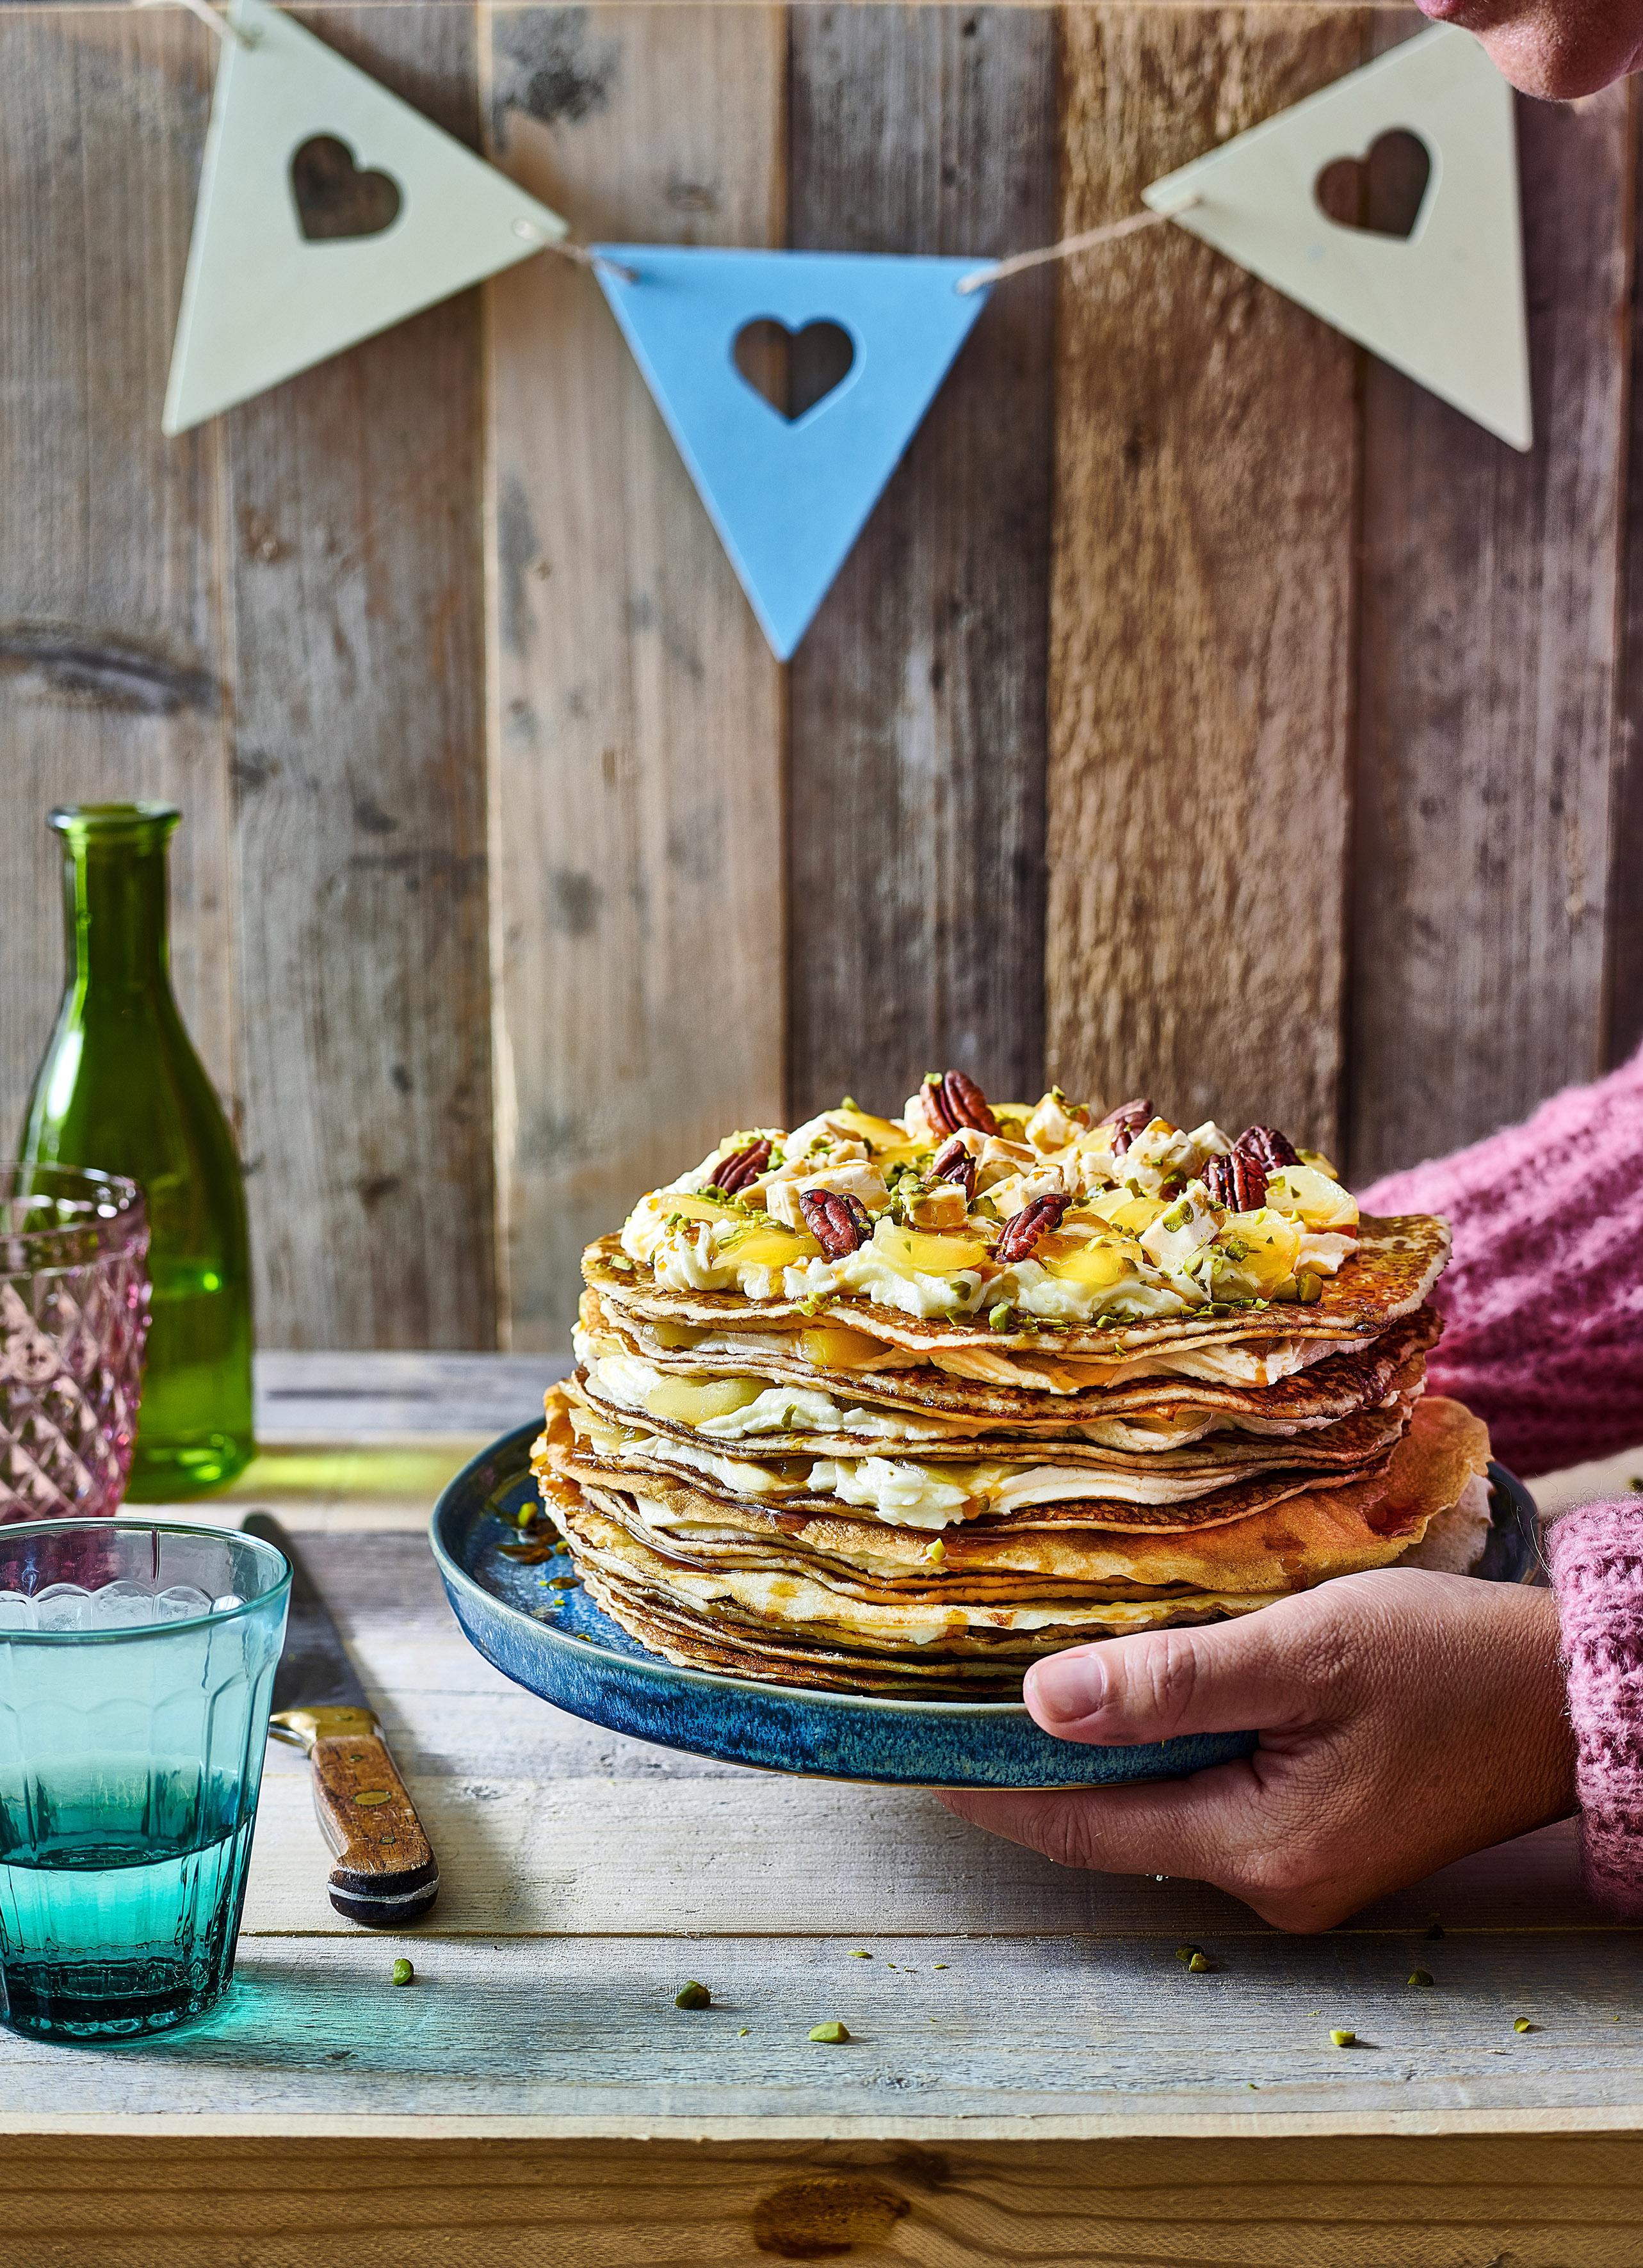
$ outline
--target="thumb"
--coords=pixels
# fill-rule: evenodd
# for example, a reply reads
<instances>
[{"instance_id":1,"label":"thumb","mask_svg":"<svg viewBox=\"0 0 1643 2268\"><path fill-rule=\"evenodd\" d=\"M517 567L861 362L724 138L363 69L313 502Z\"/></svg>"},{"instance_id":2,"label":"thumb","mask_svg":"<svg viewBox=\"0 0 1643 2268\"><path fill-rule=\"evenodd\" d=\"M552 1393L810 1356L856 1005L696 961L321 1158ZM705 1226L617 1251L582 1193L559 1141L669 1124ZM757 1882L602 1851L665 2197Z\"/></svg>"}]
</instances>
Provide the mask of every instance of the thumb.
<instances>
[{"instance_id":1,"label":"thumb","mask_svg":"<svg viewBox=\"0 0 1643 2268\"><path fill-rule=\"evenodd\" d=\"M1167 1629L1094 1643L1039 1660L1024 1682L1024 1700L1040 1727L1059 1739L1094 1744L1129 1745L1155 1742L1186 1734L1277 1729L1308 1720L1314 1712L1314 1681L1289 1608L1303 1603L1295 1599L1218 1624Z\"/></svg>"}]
</instances>

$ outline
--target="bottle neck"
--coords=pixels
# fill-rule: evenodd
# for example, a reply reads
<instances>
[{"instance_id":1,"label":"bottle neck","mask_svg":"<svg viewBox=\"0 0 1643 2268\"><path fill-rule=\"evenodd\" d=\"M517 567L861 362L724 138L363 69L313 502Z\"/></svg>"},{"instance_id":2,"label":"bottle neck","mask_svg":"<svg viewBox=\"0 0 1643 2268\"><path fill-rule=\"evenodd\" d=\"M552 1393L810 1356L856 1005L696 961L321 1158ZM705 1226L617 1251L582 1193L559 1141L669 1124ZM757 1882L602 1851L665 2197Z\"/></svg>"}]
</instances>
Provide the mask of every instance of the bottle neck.
<instances>
[{"instance_id":1,"label":"bottle neck","mask_svg":"<svg viewBox=\"0 0 1643 2268\"><path fill-rule=\"evenodd\" d=\"M167 847L164 842L149 843L92 839L65 842L63 879L66 959L70 983L80 995L139 994L169 996Z\"/></svg>"}]
</instances>

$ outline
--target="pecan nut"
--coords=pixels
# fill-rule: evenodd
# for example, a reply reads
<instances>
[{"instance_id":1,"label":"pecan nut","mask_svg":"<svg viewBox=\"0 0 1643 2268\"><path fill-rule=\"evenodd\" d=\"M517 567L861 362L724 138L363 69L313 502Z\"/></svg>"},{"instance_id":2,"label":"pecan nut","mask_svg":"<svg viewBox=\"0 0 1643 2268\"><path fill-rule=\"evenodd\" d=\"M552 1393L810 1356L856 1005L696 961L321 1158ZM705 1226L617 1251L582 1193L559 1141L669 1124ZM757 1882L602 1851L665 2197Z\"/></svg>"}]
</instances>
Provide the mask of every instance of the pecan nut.
<instances>
[{"instance_id":1,"label":"pecan nut","mask_svg":"<svg viewBox=\"0 0 1643 2268\"><path fill-rule=\"evenodd\" d=\"M1300 1164L1299 1153L1286 1134L1270 1126L1258 1125L1248 1128L1238 1138L1234 1149L1255 1158L1269 1174L1278 1169Z\"/></svg>"},{"instance_id":2,"label":"pecan nut","mask_svg":"<svg viewBox=\"0 0 1643 2268\"><path fill-rule=\"evenodd\" d=\"M1256 1210L1264 1204L1267 1189L1267 1173L1258 1158L1237 1145L1230 1153L1212 1160L1203 1177L1212 1203L1230 1211L1242 1212Z\"/></svg>"},{"instance_id":3,"label":"pecan nut","mask_svg":"<svg viewBox=\"0 0 1643 2268\"><path fill-rule=\"evenodd\" d=\"M1058 1228L1069 1200L1061 1195L1045 1195L1033 1200L1006 1224L995 1248L994 1258L1009 1265L1029 1258L1042 1236Z\"/></svg>"},{"instance_id":4,"label":"pecan nut","mask_svg":"<svg viewBox=\"0 0 1643 2268\"><path fill-rule=\"evenodd\" d=\"M709 1185L726 1195L734 1195L749 1185L768 1166L771 1153L771 1144L768 1138L762 1138L750 1144L721 1158L709 1179Z\"/></svg>"},{"instance_id":5,"label":"pecan nut","mask_svg":"<svg viewBox=\"0 0 1643 2268\"><path fill-rule=\"evenodd\" d=\"M821 1189L807 1189L800 1192L798 1202L807 1228L828 1258L837 1260L859 1248L873 1238L873 1224L860 1201L851 1195Z\"/></svg>"},{"instance_id":6,"label":"pecan nut","mask_svg":"<svg viewBox=\"0 0 1643 2268\"><path fill-rule=\"evenodd\" d=\"M939 1152L932 1161L931 1171L932 1177L954 1182L963 1189L967 1204L973 1204L976 1191L976 1166L974 1159L961 1139L955 1137Z\"/></svg>"},{"instance_id":7,"label":"pecan nut","mask_svg":"<svg viewBox=\"0 0 1643 2268\"><path fill-rule=\"evenodd\" d=\"M1136 1098L1117 1106L1097 1123L1113 1129L1111 1146L1114 1156L1123 1155L1129 1150L1136 1136L1150 1121L1153 1114L1153 1105L1149 1098Z\"/></svg>"},{"instance_id":8,"label":"pecan nut","mask_svg":"<svg viewBox=\"0 0 1643 2268\"><path fill-rule=\"evenodd\" d=\"M995 1138L999 1133L997 1121L980 1086L964 1072L953 1068L938 1079L932 1075L925 1083L925 1106L931 1115L950 1134L967 1127Z\"/></svg>"}]
</instances>

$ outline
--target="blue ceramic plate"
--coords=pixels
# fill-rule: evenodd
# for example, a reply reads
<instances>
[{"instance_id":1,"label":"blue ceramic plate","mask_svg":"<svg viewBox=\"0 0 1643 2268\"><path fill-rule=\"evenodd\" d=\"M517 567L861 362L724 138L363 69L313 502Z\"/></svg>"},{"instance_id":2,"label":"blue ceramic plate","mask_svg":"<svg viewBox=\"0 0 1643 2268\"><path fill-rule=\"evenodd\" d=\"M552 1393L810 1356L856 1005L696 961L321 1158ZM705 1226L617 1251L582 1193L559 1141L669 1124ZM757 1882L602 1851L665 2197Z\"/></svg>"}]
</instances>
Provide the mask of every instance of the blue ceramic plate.
<instances>
[{"instance_id":1,"label":"blue ceramic plate","mask_svg":"<svg viewBox=\"0 0 1643 2268\"><path fill-rule=\"evenodd\" d=\"M527 1461L540 1418L502 1437L458 1474L440 1496L431 1520L431 1543L457 1622L480 1653L511 1679L568 1712L623 1734L748 1766L836 1779L952 1787L1057 1787L1182 1775L1252 1752L1255 1734L1197 1735L1145 1747L1097 1748L1058 1742L1041 1732L1020 1704L919 1701L820 1691L678 1668L647 1652L597 1609L581 1587L553 1589L548 1579L569 1567L564 1557L530 1565L502 1555L501 1545L519 1539L512 1515L535 1494ZM1538 1566L1535 1506L1521 1484L1499 1466L1491 1467L1496 1527L1479 1572L1499 1581L1532 1580Z\"/></svg>"}]
</instances>

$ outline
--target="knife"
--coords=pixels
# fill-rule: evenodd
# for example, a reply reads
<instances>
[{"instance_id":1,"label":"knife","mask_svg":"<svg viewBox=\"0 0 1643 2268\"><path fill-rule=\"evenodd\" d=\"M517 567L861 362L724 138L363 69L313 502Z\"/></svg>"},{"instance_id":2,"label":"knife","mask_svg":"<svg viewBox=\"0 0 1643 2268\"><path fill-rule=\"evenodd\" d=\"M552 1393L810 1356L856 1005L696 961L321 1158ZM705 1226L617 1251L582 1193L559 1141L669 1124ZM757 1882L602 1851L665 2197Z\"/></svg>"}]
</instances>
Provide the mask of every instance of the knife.
<instances>
[{"instance_id":1,"label":"knife","mask_svg":"<svg viewBox=\"0 0 1643 2268\"><path fill-rule=\"evenodd\" d=\"M257 1510L245 1516L243 1529L282 1551L291 1567L291 1587L284 1647L275 1673L270 1736L303 1749L310 1760L314 1808L321 1831L337 1862L328 1878L331 1904L344 1917L369 1926L391 1927L418 1918L431 1908L440 1883L437 1861L333 1618L290 1535L271 1514Z\"/></svg>"}]
</instances>

